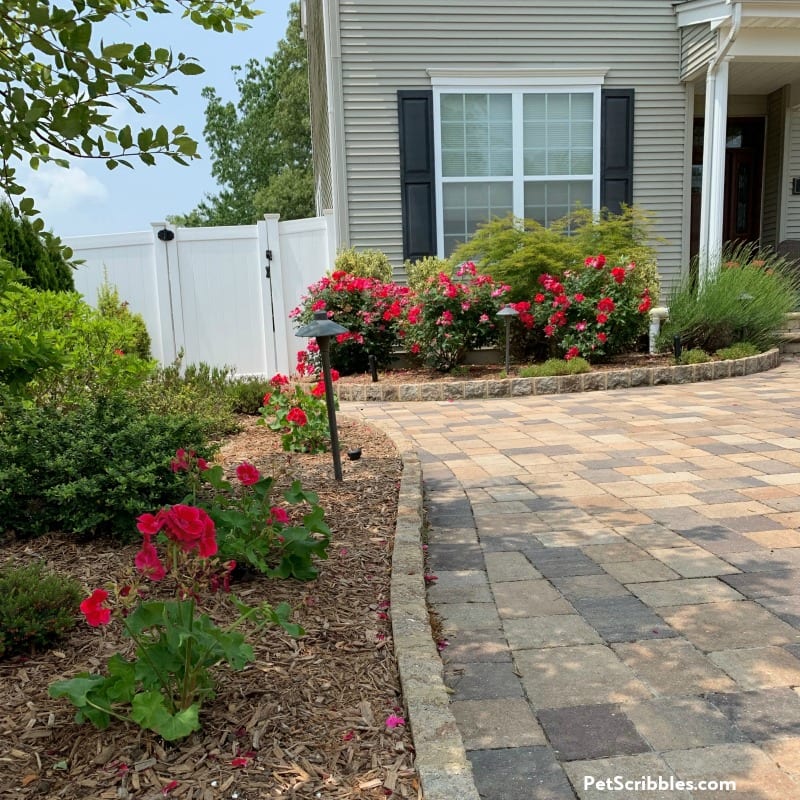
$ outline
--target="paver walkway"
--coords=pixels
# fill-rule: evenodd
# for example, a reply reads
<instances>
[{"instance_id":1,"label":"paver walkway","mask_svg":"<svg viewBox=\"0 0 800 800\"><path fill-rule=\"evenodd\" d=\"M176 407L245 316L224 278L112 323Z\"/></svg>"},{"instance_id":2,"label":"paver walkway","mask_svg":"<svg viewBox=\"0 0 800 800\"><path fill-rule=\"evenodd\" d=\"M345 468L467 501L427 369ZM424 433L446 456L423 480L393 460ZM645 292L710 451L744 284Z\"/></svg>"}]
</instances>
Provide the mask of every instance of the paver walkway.
<instances>
[{"instance_id":1,"label":"paver walkway","mask_svg":"<svg viewBox=\"0 0 800 800\"><path fill-rule=\"evenodd\" d=\"M430 531L428 555L439 580L429 589L429 601L441 617L449 645L442 653L454 711L481 795L489 800L704 798L788 800L800 795L800 574L800 364L791 361L768 373L715 382L588 394L445 403L342 404L344 409L412 439L422 459ZM736 781L737 791L675 789L676 781ZM612 790L598 782L616 778L624 783Z\"/></svg>"}]
</instances>

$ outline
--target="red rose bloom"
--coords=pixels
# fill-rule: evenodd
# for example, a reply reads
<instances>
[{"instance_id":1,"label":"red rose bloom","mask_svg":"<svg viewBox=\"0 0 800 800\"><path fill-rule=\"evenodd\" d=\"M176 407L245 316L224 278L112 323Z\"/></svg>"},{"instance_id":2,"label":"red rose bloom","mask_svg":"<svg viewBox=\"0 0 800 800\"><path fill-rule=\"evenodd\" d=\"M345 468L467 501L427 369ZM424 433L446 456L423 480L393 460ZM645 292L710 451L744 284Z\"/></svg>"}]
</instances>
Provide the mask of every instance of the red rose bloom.
<instances>
[{"instance_id":1,"label":"red rose bloom","mask_svg":"<svg viewBox=\"0 0 800 800\"><path fill-rule=\"evenodd\" d=\"M174 541L187 553L197 547L199 555L204 559L214 555L217 551L214 523L204 510L193 506L177 504L162 513L167 537Z\"/></svg>"},{"instance_id":2,"label":"red rose bloom","mask_svg":"<svg viewBox=\"0 0 800 800\"><path fill-rule=\"evenodd\" d=\"M301 427L305 426L308 421L305 413L300 407L292 407L288 413L286 418L288 422L295 424Z\"/></svg>"},{"instance_id":3,"label":"red rose bloom","mask_svg":"<svg viewBox=\"0 0 800 800\"><path fill-rule=\"evenodd\" d=\"M609 297L605 297L598 300L597 307L598 311L605 312L609 313L614 311L615 307L615 303L613 299Z\"/></svg>"},{"instance_id":4,"label":"red rose bloom","mask_svg":"<svg viewBox=\"0 0 800 800\"><path fill-rule=\"evenodd\" d=\"M614 279L616 283L621 284L625 281L626 272L623 267L616 267L611 270L611 274Z\"/></svg>"},{"instance_id":5,"label":"red rose bloom","mask_svg":"<svg viewBox=\"0 0 800 800\"><path fill-rule=\"evenodd\" d=\"M575 345L566 352L565 356L565 360L570 360L580 355L579 349Z\"/></svg>"},{"instance_id":6,"label":"red rose bloom","mask_svg":"<svg viewBox=\"0 0 800 800\"><path fill-rule=\"evenodd\" d=\"M241 484L245 486L256 484L261 477L259 470L253 465L247 462L242 462L236 469L236 475Z\"/></svg>"},{"instance_id":7,"label":"red rose bloom","mask_svg":"<svg viewBox=\"0 0 800 800\"><path fill-rule=\"evenodd\" d=\"M154 581L160 581L165 577L166 573L165 567L160 560L156 549L147 539L135 557L135 565L137 570L144 575Z\"/></svg>"},{"instance_id":8,"label":"red rose bloom","mask_svg":"<svg viewBox=\"0 0 800 800\"><path fill-rule=\"evenodd\" d=\"M109 623L111 616L111 609L103 606L108 597L108 591L101 589L95 589L90 596L82 601L80 605L80 610L84 615L88 624L93 627L98 627Z\"/></svg>"}]
</instances>

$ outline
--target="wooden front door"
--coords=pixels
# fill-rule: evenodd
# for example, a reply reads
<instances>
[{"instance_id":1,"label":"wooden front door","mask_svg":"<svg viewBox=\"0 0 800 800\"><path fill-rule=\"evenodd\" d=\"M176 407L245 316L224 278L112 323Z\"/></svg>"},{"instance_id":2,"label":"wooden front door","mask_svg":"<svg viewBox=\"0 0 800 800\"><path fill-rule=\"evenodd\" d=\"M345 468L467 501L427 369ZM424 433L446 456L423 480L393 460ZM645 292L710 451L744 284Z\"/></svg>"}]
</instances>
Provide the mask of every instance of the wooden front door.
<instances>
[{"instance_id":1,"label":"wooden front door","mask_svg":"<svg viewBox=\"0 0 800 800\"><path fill-rule=\"evenodd\" d=\"M723 221L723 242L758 242L761 232L762 183L764 148L764 118L730 118L727 123L725 185ZM692 257L697 255L699 242L700 194L702 175L703 129L704 119L696 118L694 124L692 172L690 250Z\"/></svg>"}]
</instances>

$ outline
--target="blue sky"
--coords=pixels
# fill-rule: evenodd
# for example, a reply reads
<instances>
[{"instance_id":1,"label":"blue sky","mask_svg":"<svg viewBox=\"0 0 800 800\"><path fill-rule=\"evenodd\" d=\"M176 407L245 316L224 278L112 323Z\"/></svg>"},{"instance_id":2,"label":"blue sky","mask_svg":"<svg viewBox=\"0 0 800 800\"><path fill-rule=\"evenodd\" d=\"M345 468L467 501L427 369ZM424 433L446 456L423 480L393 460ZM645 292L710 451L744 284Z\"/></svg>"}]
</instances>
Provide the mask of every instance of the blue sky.
<instances>
[{"instance_id":1,"label":"blue sky","mask_svg":"<svg viewBox=\"0 0 800 800\"><path fill-rule=\"evenodd\" d=\"M177 76L174 81L179 91L178 95L158 93L159 103L148 103L146 116L124 111L120 118L136 127L165 125L170 129L182 123L200 145L199 151L203 158L183 167L167 159L159 159L153 168L137 163L133 171L121 166L111 172L100 162L76 161L68 171L54 166L40 168L38 172L24 171L25 184L36 200L47 228L62 237L76 235L125 232L149 229L151 222L162 221L166 215L190 211L206 193L216 192L208 151L202 136L205 102L201 96L202 87L213 86L224 100L236 101L238 97L231 66L244 64L250 58L263 59L272 54L286 30L290 0L257 0L255 6L264 12L253 21L250 31L225 34L206 31L177 15L158 16L148 24L98 28L96 32L107 44L112 40L138 43L145 41L196 57L206 71L198 76Z\"/></svg>"}]
</instances>

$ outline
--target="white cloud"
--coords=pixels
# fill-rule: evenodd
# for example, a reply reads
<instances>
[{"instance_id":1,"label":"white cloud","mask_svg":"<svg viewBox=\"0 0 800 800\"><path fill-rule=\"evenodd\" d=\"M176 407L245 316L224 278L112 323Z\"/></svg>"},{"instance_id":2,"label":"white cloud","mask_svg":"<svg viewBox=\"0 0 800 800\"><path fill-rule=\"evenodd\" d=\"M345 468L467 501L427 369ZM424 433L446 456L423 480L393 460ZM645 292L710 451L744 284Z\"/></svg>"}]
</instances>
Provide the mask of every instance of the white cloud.
<instances>
[{"instance_id":1,"label":"white cloud","mask_svg":"<svg viewBox=\"0 0 800 800\"><path fill-rule=\"evenodd\" d=\"M108 189L99 179L91 175L81 167L74 165L67 169L52 165L46 165L35 171L30 171L22 179L30 194L36 200L37 206L45 218L50 214L60 214L82 208L88 203L97 203L106 201L109 197Z\"/></svg>"}]
</instances>

